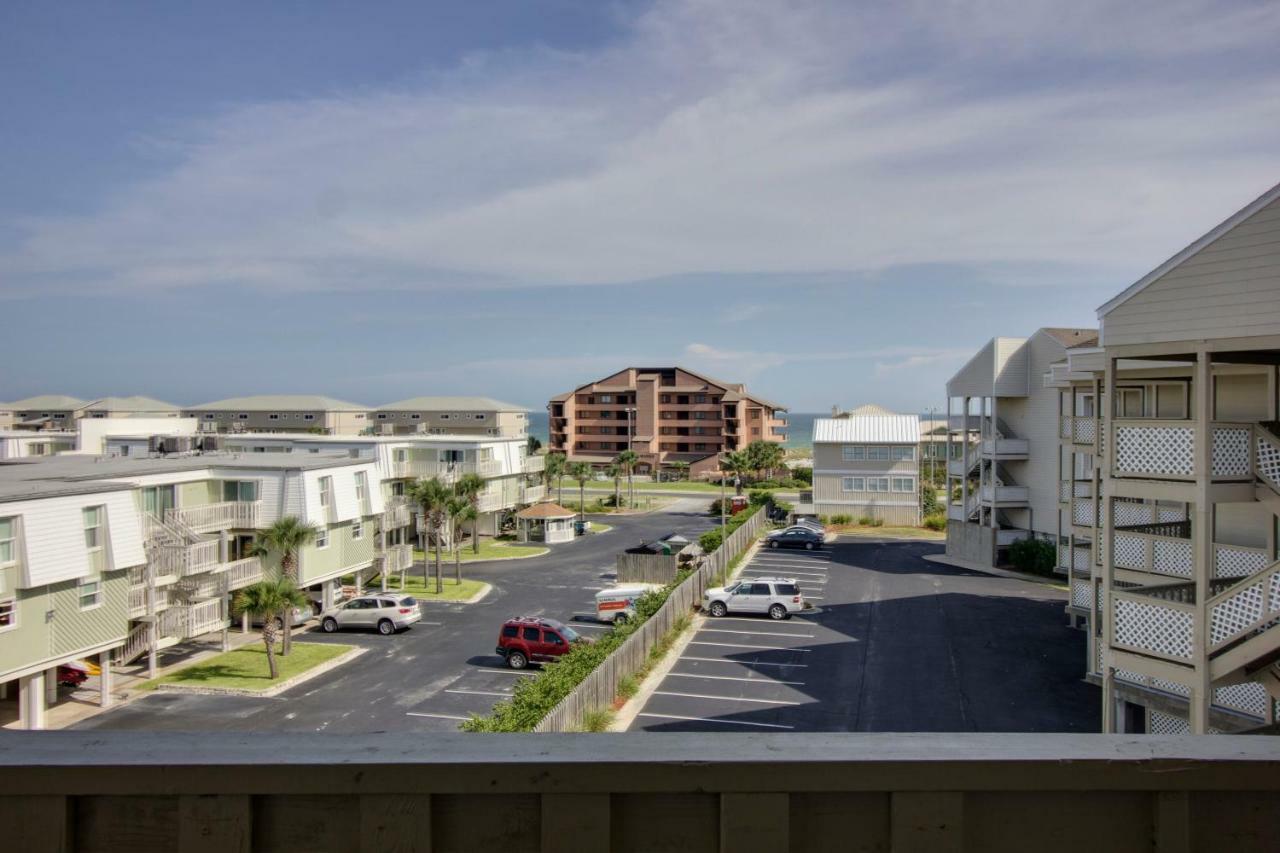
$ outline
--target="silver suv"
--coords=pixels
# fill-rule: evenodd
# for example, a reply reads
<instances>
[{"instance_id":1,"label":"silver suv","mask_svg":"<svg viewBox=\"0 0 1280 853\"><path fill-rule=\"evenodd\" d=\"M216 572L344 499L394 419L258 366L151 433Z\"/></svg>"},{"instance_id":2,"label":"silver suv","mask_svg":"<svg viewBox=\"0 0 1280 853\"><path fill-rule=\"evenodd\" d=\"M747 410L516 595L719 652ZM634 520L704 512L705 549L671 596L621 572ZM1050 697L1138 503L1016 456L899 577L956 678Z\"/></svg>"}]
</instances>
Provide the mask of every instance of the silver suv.
<instances>
[{"instance_id":1,"label":"silver suv","mask_svg":"<svg viewBox=\"0 0 1280 853\"><path fill-rule=\"evenodd\" d=\"M394 593L359 596L322 614L321 627L326 633L332 633L342 628L357 628L374 629L385 636L421 620L420 606L416 599L409 595Z\"/></svg>"},{"instance_id":2,"label":"silver suv","mask_svg":"<svg viewBox=\"0 0 1280 853\"><path fill-rule=\"evenodd\" d=\"M726 616L729 612L766 614L774 620L787 618L793 613L805 609L806 605L798 583L794 578L756 577L739 581L722 588L713 588L706 591L703 598L703 609L715 617Z\"/></svg>"}]
</instances>

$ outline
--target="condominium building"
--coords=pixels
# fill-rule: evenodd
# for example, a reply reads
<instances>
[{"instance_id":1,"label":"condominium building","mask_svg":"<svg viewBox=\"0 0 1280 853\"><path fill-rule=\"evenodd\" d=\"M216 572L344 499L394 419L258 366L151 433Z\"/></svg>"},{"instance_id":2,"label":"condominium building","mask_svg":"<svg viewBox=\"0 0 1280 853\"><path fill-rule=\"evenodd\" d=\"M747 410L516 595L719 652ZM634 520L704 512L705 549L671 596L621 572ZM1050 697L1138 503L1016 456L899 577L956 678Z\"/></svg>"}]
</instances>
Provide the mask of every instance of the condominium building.
<instances>
[{"instance_id":1,"label":"condominium building","mask_svg":"<svg viewBox=\"0 0 1280 853\"><path fill-rule=\"evenodd\" d=\"M637 473L652 473L676 462L688 463L691 476L707 475L717 470L719 453L742 449L755 440L783 443L786 439L785 406L748 392L744 385L716 380L681 367L630 367L553 398L548 405L551 450L565 453L571 461L584 461L598 466L608 464L618 453L630 449L638 455Z\"/></svg>"},{"instance_id":2,"label":"condominium building","mask_svg":"<svg viewBox=\"0 0 1280 853\"><path fill-rule=\"evenodd\" d=\"M948 494L952 499L948 506L947 553L949 557L993 566L1003 560L1003 551L1016 540L1029 537L1058 540L1058 393L1043 384L1042 377L1052 364L1064 358L1068 348L1096 343L1098 331L1089 329L1042 328L1028 338L996 337L975 354L947 383L948 463L947 476Z\"/></svg>"},{"instance_id":3,"label":"condominium building","mask_svg":"<svg viewBox=\"0 0 1280 853\"><path fill-rule=\"evenodd\" d=\"M105 397L88 403L79 411L79 417L92 419L121 418L179 418L182 413L179 406L152 398L143 396L131 396L127 397Z\"/></svg>"},{"instance_id":4,"label":"condominium building","mask_svg":"<svg viewBox=\"0 0 1280 853\"><path fill-rule=\"evenodd\" d=\"M528 434L528 408L486 397L458 396L427 396L407 399L381 406L369 413L369 421L375 432L387 434L477 435L526 438Z\"/></svg>"},{"instance_id":5,"label":"condominium building","mask_svg":"<svg viewBox=\"0 0 1280 853\"><path fill-rule=\"evenodd\" d=\"M198 418L201 430L221 432L309 432L327 434L354 435L365 431L369 425L369 407L320 395L256 395L217 400L183 409L183 416Z\"/></svg>"},{"instance_id":6,"label":"condominium building","mask_svg":"<svg viewBox=\"0 0 1280 853\"><path fill-rule=\"evenodd\" d=\"M862 407L843 417L815 419L813 427L813 490L814 512L820 515L848 515L856 519L867 517L893 525L919 525L921 521L919 493L919 418L915 415L893 414L879 407Z\"/></svg>"},{"instance_id":7,"label":"condominium building","mask_svg":"<svg viewBox=\"0 0 1280 853\"><path fill-rule=\"evenodd\" d=\"M88 401L64 395L39 395L2 404L0 410L6 413L4 417L12 428L34 429L73 430L83 408L88 405Z\"/></svg>"},{"instance_id":8,"label":"condominium building","mask_svg":"<svg viewBox=\"0 0 1280 853\"><path fill-rule=\"evenodd\" d=\"M1064 532L1059 564L1070 568L1074 614L1087 625L1090 639L1087 669L1102 686L1106 731L1233 732L1273 723L1280 711L1280 565L1277 561L1277 524L1280 517L1280 441L1276 425L1280 411L1280 256L1266 248L1280 241L1280 189L1277 185L1100 308L1101 337L1097 347L1073 349L1051 369L1045 381L1060 396L1063 461L1059 482Z\"/></svg>"}]
</instances>

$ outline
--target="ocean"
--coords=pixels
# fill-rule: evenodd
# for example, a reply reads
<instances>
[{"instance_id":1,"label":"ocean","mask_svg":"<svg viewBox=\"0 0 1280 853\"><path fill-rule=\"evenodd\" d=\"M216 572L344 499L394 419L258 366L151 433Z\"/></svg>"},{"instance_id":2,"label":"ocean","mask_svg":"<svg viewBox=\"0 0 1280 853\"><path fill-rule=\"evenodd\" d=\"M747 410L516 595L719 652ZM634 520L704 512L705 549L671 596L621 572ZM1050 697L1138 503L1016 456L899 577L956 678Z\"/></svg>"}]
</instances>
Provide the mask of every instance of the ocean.
<instances>
[{"instance_id":1,"label":"ocean","mask_svg":"<svg viewBox=\"0 0 1280 853\"><path fill-rule=\"evenodd\" d=\"M802 413L792 412L787 415L789 421L788 436L784 446L789 449L811 449L812 430L814 418L829 416L829 413ZM545 445L549 438L548 414L544 411L529 413L529 432Z\"/></svg>"}]
</instances>

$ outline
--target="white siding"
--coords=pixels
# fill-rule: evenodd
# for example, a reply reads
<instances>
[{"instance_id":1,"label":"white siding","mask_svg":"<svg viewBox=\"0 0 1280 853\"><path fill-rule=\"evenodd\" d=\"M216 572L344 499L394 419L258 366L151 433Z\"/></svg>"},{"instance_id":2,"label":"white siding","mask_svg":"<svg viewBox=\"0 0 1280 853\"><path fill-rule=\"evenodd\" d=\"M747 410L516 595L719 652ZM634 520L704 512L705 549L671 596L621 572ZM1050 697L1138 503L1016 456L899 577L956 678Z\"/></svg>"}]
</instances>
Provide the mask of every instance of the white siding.
<instances>
[{"instance_id":1,"label":"white siding","mask_svg":"<svg viewBox=\"0 0 1280 853\"><path fill-rule=\"evenodd\" d=\"M105 505L106 536L104 541L110 560L107 569L121 569L145 563L139 517L130 492L122 491L47 498L0 504L0 515L19 517L21 550L19 586L26 588L72 580L91 574L84 535L83 508Z\"/></svg>"},{"instance_id":2,"label":"white siding","mask_svg":"<svg viewBox=\"0 0 1280 853\"><path fill-rule=\"evenodd\" d=\"M1280 199L1276 199L1153 281L1103 316L1106 346L1271 335L1280 330Z\"/></svg>"},{"instance_id":3,"label":"white siding","mask_svg":"<svg viewBox=\"0 0 1280 853\"><path fill-rule=\"evenodd\" d=\"M1032 369L1026 339L1002 338L995 339L995 352L996 356L994 381L992 386L995 396L1006 397L1025 396L1028 392L1030 375L1040 376L1049 367L1045 365L1038 370Z\"/></svg>"},{"instance_id":4,"label":"white siding","mask_svg":"<svg viewBox=\"0 0 1280 853\"><path fill-rule=\"evenodd\" d=\"M362 513L357 505L354 477L357 469L353 467L345 467L328 471L320 472L320 476L330 476L333 490L332 518L337 521L348 521L354 518L360 517Z\"/></svg>"}]
</instances>

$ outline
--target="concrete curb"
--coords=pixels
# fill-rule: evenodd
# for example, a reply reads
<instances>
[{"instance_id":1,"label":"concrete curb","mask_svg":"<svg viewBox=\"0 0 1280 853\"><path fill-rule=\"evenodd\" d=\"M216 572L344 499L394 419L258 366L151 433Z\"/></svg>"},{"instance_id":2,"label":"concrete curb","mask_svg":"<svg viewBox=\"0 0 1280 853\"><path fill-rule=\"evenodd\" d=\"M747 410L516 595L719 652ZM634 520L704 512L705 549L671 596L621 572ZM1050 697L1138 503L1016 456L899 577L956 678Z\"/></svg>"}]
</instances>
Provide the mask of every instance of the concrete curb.
<instances>
[{"instance_id":1,"label":"concrete curb","mask_svg":"<svg viewBox=\"0 0 1280 853\"><path fill-rule=\"evenodd\" d=\"M940 554L923 555L923 559L931 562L955 567L999 577L1053 587L1061 591L1067 588L1068 578L1058 579L1026 574L984 565L974 562L950 557Z\"/></svg>"},{"instance_id":2,"label":"concrete curb","mask_svg":"<svg viewBox=\"0 0 1280 853\"><path fill-rule=\"evenodd\" d=\"M689 627L672 646L665 657L649 674L639 686L635 695L616 711L609 732L625 732L634 721L640 710L657 689L697 633L708 620L707 616L699 612L693 616ZM748 564L760 547L763 540L763 534L747 549L733 574L726 578L725 583L729 582Z\"/></svg>"},{"instance_id":3,"label":"concrete curb","mask_svg":"<svg viewBox=\"0 0 1280 853\"><path fill-rule=\"evenodd\" d=\"M189 693L205 695L238 695L256 697L272 697L334 669L365 653L369 648L361 646L356 646L339 656L264 690L245 688L217 687L200 687L167 683L158 684L152 692L181 693Z\"/></svg>"},{"instance_id":4,"label":"concrete curb","mask_svg":"<svg viewBox=\"0 0 1280 853\"><path fill-rule=\"evenodd\" d=\"M551 552L550 548L542 546L538 546L543 548L542 553L529 554L525 554L514 556L466 560L462 561L462 565L469 565L529 559L545 556ZM419 565L416 556L413 566ZM442 568L448 564L442 559Z\"/></svg>"}]
</instances>

